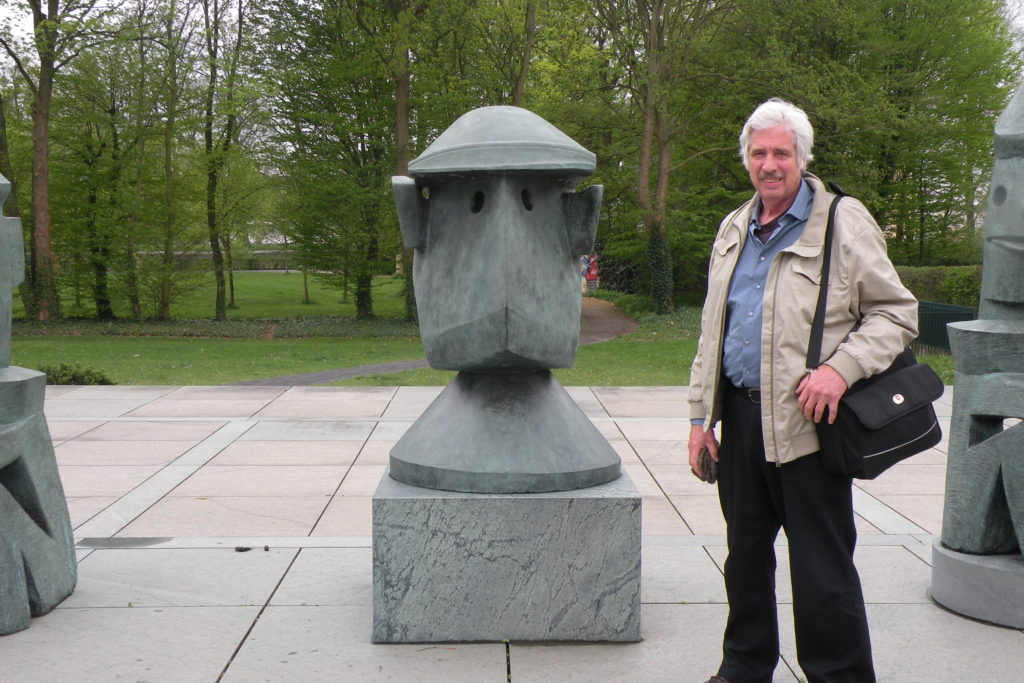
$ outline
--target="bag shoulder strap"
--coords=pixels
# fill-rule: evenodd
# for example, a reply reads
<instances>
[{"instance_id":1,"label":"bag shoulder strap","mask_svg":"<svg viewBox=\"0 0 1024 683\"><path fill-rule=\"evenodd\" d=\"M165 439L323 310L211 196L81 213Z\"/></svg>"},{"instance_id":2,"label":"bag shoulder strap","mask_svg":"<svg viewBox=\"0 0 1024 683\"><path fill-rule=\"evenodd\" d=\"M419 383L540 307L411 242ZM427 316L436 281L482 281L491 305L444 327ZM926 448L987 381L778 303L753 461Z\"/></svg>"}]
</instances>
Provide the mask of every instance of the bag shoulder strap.
<instances>
[{"instance_id":1,"label":"bag shoulder strap","mask_svg":"<svg viewBox=\"0 0 1024 683\"><path fill-rule=\"evenodd\" d=\"M826 310L828 282L830 270L835 217L838 203L844 196L848 196L839 186L832 181L828 181L828 185L835 195L830 205L826 226L822 259L822 268L819 289L819 294L812 323L805 368L809 370L817 368L821 365L821 349L823 336L824 320Z\"/></svg>"}]
</instances>

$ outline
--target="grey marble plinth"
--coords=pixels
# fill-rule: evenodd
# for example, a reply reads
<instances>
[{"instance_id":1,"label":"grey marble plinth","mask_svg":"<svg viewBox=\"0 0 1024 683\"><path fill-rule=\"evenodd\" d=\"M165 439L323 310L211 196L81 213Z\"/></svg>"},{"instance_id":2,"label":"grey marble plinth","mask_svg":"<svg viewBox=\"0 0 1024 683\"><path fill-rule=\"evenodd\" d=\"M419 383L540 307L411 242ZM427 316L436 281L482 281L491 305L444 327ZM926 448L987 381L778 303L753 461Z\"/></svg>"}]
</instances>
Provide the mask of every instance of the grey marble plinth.
<instances>
[{"instance_id":1,"label":"grey marble plinth","mask_svg":"<svg viewBox=\"0 0 1024 683\"><path fill-rule=\"evenodd\" d=\"M397 482L385 474L373 498L373 642L383 643L501 641L639 641L640 632L641 497L627 475L599 486L564 492L520 494L472 494L421 488Z\"/></svg>"},{"instance_id":2,"label":"grey marble plinth","mask_svg":"<svg viewBox=\"0 0 1024 683\"><path fill-rule=\"evenodd\" d=\"M975 555L953 551L943 546L940 539L933 541L932 564L932 581L929 593L935 601L953 611L966 616L992 623L1015 628L1024 628L1024 561L1019 553L1002 555Z\"/></svg>"}]
</instances>

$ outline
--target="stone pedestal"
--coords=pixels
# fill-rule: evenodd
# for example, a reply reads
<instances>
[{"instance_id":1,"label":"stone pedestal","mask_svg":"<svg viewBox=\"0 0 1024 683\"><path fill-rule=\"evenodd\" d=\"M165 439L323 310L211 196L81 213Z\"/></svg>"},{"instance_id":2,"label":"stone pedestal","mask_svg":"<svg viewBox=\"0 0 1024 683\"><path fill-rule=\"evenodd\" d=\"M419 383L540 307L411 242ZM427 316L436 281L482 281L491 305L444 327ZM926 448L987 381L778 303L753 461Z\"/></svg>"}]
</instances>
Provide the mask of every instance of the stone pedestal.
<instances>
[{"instance_id":1,"label":"stone pedestal","mask_svg":"<svg viewBox=\"0 0 1024 683\"><path fill-rule=\"evenodd\" d=\"M19 367L0 367L0 636L29 627L30 617L46 614L73 591L77 578L72 530L50 436L43 413L46 375Z\"/></svg>"},{"instance_id":2,"label":"stone pedestal","mask_svg":"<svg viewBox=\"0 0 1024 683\"><path fill-rule=\"evenodd\" d=\"M1024 612L1021 608L1024 603L1024 561L1019 553L1000 555L975 555L957 552L944 547L937 538L933 543L932 560L932 581L929 593L932 599L947 608L960 614L987 622L1019 629L1024 628Z\"/></svg>"},{"instance_id":3,"label":"stone pedestal","mask_svg":"<svg viewBox=\"0 0 1024 683\"><path fill-rule=\"evenodd\" d=\"M373 642L383 643L502 641L639 641L640 634L641 497L627 475L601 485L571 491L519 494L473 494L420 488L396 481L385 474L373 498L373 577L374 597Z\"/></svg>"}]
</instances>

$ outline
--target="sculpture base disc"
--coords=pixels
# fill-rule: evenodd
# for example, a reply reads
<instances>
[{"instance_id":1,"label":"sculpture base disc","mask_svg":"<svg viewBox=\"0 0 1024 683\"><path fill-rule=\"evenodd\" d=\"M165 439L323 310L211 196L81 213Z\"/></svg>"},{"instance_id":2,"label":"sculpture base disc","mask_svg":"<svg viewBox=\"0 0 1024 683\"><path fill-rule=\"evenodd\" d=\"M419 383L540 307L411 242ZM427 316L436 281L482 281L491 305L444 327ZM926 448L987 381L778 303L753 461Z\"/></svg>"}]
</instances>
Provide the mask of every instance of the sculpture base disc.
<instances>
[{"instance_id":1,"label":"sculpture base disc","mask_svg":"<svg viewBox=\"0 0 1024 683\"><path fill-rule=\"evenodd\" d=\"M1024 628L1024 563L1020 554L1000 555L975 555L957 552L946 548L937 537L933 543L932 552L932 582L929 591L930 597L942 606L967 617L1017 629Z\"/></svg>"},{"instance_id":2,"label":"sculpture base disc","mask_svg":"<svg viewBox=\"0 0 1024 683\"><path fill-rule=\"evenodd\" d=\"M548 370L536 372L489 374L460 372L393 448L390 454L390 477L407 484L434 489L481 493L528 493L579 489L612 481L620 475L621 461L617 453Z\"/></svg>"}]
</instances>

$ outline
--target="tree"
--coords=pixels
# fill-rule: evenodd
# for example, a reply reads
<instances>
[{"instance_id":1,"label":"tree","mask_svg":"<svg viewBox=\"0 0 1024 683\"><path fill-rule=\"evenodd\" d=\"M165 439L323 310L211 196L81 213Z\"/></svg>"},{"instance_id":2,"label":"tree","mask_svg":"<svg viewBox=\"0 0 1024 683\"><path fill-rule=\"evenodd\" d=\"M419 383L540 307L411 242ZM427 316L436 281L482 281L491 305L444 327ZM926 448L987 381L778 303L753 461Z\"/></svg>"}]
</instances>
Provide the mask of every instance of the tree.
<instances>
[{"instance_id":1,"label":"tree","mask_svg":"<svg viewBox=\"0 0 1024 683\"><path fill-rule=\"evenodd\" d=\"M188 107L186 91L195 64L194 41L195 23L193 19L195 0L186 0L179 5L179 0L170 0L160 17L161 39L161 74L162 86L159 90L159 106L163 113L161 131L162 168L161 172L160 213L162 217L162 239L160 243L160 263L158 281L156 287L156 319L170 320L170 309L175 293L175 283L181 274L175 267L175 252L183 227L183 220L180 196L181 188L178 140L183 108Z\"/></svg>"},{"instance_id":2,"label":"tree","mask_svg":"<svg viewBox=\"0 0 1024 683\"><path fill-rule=\"evenodd\" d=\"M299 0L290 0L262 10L261 21L268 38L264 43L265 72L277 74L273 111L275 139L280 151L277 161L285 179L286 197L282 205L293 207L287 229L300 260L311 272L344 290L354 281L357 316L372 317L372 275L384 242L397 242L388 179L404 153L408 157L397 140L409 132L394 123L407 115L396 101L395 75L380 56L391 48L388 38L375 35L371 27L386 26L389 9L380 4L353 9L348 2L326 3L321 7Z\"/></svg>"},{"instance_id":3,"label":"tree","mask_svg":"<svg viewBox=\"0 0 1024 683\"><path fill-rule=\"evenodd\" d=\"M675 169L672 162L673 140L690 133L687 122L677 117L679 94L686 82L693 79L696 55L705 42L704 37L716 31L718 23L731 7L731 3L706 0L675 2L668 0L631 0L627 2L592 0L589 8L600 31L602 43L609 54L608 61L621 75L616 84L619 97L638 113L641 127L637 134L635 195L647 241L647 256L650 272L650 285L656 313L667 313L673 309L672 267L666 235L669 204L670 177Z\"/></svg>"},{"instance_id":4,"label":"tree","mask_svg":"<svg viewBox=\"0 0 1024 683\"><path fill-rule=\"evenodd\" d=\"M33 36L27 44L17 37L10 22L15 15L11 1L3 2L8 21L0 32L0 44L14 62L18 72L32 92L33 144L31 262L26 270L26 278L30 283L32 299L25 304L39 320L46 320L60 315L60 307L55 278L55 265L51 242L51 220L49 200L49 123L55 76L86 48L107 40L110 35L99 22L112 8L100 9L98 0L48 0L45 6L41 0L26 0L32 14ZM32 51L36 60L35 68L30 61Z\"/></svg>"},{"instance_id":5,"label":"tree","mask_svg":"<svg viewBox=\"0 0 1024 683\"><path fill-rule=\"evenodd\" d=\"M239 120L238 104L236 100L246 9L246 0L237 0L234 26L227 26L226 14L230 7L229 0L202 0L205 34L207 81L205 100L203 135L206 158L206 221L216 286L215 305L215 320L226 320L226 286L223 255L217 206L218 186L226 156L237 139ZM223 35L230 29L234 30L233 41Z\"/></svg>"}]
</instances>

